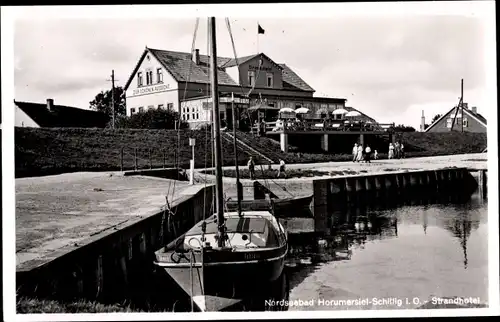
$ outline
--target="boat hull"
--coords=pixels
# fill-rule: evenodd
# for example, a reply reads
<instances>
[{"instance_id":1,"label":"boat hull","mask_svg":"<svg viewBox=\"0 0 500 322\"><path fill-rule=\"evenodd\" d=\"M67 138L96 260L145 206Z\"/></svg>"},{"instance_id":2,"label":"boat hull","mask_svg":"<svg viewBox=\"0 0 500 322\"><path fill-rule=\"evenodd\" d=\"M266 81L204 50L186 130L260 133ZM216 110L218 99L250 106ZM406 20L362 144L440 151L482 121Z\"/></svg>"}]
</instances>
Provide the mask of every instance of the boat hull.
<instances>
[{"instance_id":1,"label":"boat hull","mask_svg":"<svg viewBox=\"0 0 500 322\"><path fill-rule=\"evenodd\" d=\"M165 253L164 258L172 258L172 261L160 261L155 263L164 269L191 298L196 299L202 297L208 297L220 299L214 303L205 302L202 306L197 303L197 308L202 311L220 311L246 299L258 297L266 298L270 292L271 285L282 275L284 267L287 248L286 246L266 252L260 252L260 259L242 261L235 258L231 261L216 261L210 260L210 252L206 252L203 257L206 261L201 265L202 253L191 253L185 254L186 257L176 263L176 255L172 251ZM190 255L194 255L192 265ZM253 252L245 255L255 256ZM228 253L226 257L232 257Z\"/></svg>"}]
</instances>

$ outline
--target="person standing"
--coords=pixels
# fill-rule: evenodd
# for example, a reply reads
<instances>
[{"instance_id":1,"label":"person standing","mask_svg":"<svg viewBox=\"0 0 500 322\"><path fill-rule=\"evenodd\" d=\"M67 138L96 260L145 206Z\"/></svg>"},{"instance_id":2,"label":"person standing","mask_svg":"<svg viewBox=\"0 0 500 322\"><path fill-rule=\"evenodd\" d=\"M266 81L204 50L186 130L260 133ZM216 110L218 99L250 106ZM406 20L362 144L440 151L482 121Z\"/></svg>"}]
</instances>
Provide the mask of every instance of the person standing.
<instances>
[{"instance_id":1,"label":"person standing","mask_svg":"<svg viewBox=\"0 0 500 322\"><path fill-rule=\"evenodd\" d=\"M281 175L281 173L283 173L286 179L285 164L285 163L283 159L280 159L278 172L277 177L278 179Z\"/></svg>"},{"instance_id":2,"label":"person standing","mask_svg":"<svg viewBox=\"0 0 500 322\"><path fill-rule=\"evenodd\" d=\"M392 142L389 145L389 150L388 159L393 159L394 157L394 146Z\"/></svg>"},{"instance_id":3,"label":"person standing","mask_svg":"<svg viewBox=\"0 0 500 322\"><path fill-rule=\"evenodd\" d=\"M250 179L253 180L254 180L255 176L255 163L253 157L254 156L250 156L248 163L247 163L250 176Z\"/></svg>"},{"instance_id":4,"label":"person standing","mask_svg":"<svg viewBox=\"0 0 500 322\"><path fill-rule=\"evenodd\" d=\"M367 144L365 151L365 163L371 163L370 158L371 160L371 149Z\"/></svg>"},{"instance_id":5,"label":"person standing","mask_svg":"<svg viewBox=\"0 0 500 322\"><path fill-rule=\"evenodd\" d=\"M374 160L377 160L378 158L378 151L376 150L374 150Z\"/></svg>"},{"instance_id":6,"label":"person standing","mask_svg":"<svg viewBox=\"0 0 500 322\"><path fill-rule=\"evenodd\" d=\"M398 159L400 158L400 145L398 140L395 144L395 158Z\"/></svg>"},{"instance_id":7,"label":"person standing","mask_svg":"<svg viewBox=\"0 0 500 322\"><path fill-rule=\"evenodd\" d=\"M357 156L356 162L357 160L357 162L361 162L363 158L363 147L360 143L360 145L358 145Z\"/></svg>"},{"instance_id":8,"label":"person standing","mask_svg":"<svg viewBox=\"0 0 500 322\"><path fill-rule=\"evenodd\" d=\"M404 147L403 143L401 141L400 148L400 158L405 158Z\"/></svg>"},{"instance_id":9,"label":"person standing","mask_svg":"<svg viewBox=\"0 0 500 322\"><path fill-rule=\"evenodd\" d=\"M352 150L353 160L351 161L356 162L358 150L358 145L359 144L355 143L353 148Z\"/></svg>"}]
</instances>

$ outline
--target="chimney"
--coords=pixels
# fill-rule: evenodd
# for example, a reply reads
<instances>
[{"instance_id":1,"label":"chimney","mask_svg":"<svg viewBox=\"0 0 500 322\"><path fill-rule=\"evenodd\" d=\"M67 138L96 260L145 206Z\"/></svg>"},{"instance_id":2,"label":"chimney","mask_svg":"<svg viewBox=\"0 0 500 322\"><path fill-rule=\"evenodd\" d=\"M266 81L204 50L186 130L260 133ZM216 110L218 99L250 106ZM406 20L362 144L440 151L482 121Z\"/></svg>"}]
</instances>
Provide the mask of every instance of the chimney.
<instances>
[{"instance_id":1,"label":"chimney","mask_svg":"<svg viewBox=\"0 0 500 322\"><path fill-rule=\"evenodd\" d=\"M477 107L475 106L471 107L470 109L473 113L477 113Z\"/></svg>"},{"instance_id":2,"label":"chimney","mask_svg":"<svg viewBox=\"0 0 500 322\"><path fill-rule=\"evenodd\" d=\"M421 122L420 129L422 133L425 129L425 121L424 110L422 110Z\"/></svg>"},{"instance_id":3,"label":"chimney","mask_svg":"<svg viewBox=\"0 0 500 322\"><path fill-rule=\"evenodd\" d=\"M54 100L52 99L47 99L47 107L48 111L51 111L49 112L53 111L54 104Z\"/></svg>"},{"instance_id":4,"label":"chimney","mask_svg":"<svg viewBox=\"0 0 500 322\"><path fill-rule=\"evenodd\" d=\"M465 103L463 103L463 108L468 109L468 103L463 102Z\"/></svg>"},{"instance_id":5,"label":"chimney","mask_svg":"<svg viewBox=\"0 0 500 322\"><path fill-rule=\"evenodd\" d=\"M194 54L193 52L192 58L196 65L199 65L200 62L199 49L195 49Z\"/></svg>"}]
</instances>

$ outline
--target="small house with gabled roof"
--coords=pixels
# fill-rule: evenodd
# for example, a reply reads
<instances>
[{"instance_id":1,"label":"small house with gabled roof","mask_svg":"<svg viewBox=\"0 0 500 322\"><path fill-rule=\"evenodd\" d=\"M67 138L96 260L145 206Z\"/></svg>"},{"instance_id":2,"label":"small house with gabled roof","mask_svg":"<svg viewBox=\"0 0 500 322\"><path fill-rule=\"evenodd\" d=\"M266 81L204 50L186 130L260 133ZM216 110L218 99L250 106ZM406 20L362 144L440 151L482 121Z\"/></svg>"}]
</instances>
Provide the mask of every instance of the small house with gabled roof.
<instances>
[{"instance_id":1,"label":"small house with gabled roof","mask_svg":"<svg viewBox=\"0 0 500 322\"><path fill-rule=\"evenodd\" d=\"M14 101L15 109L15 127L30 127L61 128L65 127L80 128L105 128L110 119L105 113L68 106L62 105L55 105L53 99L47 99L47 104L30 102Z\"/></svg>"},{"instance_id":2,"label":"small house with gabled roof","mask_svg":"<svg viewBox=\"0 0 500 322\"><path fill-rule=\"evenodd\" d=\"M469 108L467 103L463 103L463 109L455 106L446 113L444 114L424 130L424 132L440 132L459 131L470 132L487 133L487 120L482 115L477 112L477 107L471 107ZM462 109L464 114L462 116ZM451 128L453 123L453 129Z\"/></svg>"}]
</instances>

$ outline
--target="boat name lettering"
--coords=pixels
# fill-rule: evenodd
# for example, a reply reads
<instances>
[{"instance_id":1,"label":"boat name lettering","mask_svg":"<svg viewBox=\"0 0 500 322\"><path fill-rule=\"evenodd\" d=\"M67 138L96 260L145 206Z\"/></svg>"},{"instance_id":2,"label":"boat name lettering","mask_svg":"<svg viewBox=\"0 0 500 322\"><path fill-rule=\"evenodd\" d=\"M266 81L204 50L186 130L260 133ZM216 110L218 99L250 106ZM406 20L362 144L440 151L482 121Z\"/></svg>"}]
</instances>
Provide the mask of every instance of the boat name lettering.
<instances>
[{"instance_id":1,"label":"boat name lettering","mask_svg":"<svg viewBox=\"0 0 500 322\"><path fill-rule=\"evenodd\" d=\"M166 90L170 88L170 84L164 84L166 85L161 85L149 87L141 88L133 90L133 94L131 95L138 95L152 93L158 92Z\"/></svg>"},{"instance_id":2,"label":"boat name lettering","mask_svg":"<svg viewBox=\"0 0 500 322\"><path fill-rule=\"evenodd\" d=\"M255 260L259 258L259 254L253 253L248 253L246 254L245 255L245 260Z\"/></svg>"}]
</instances>

